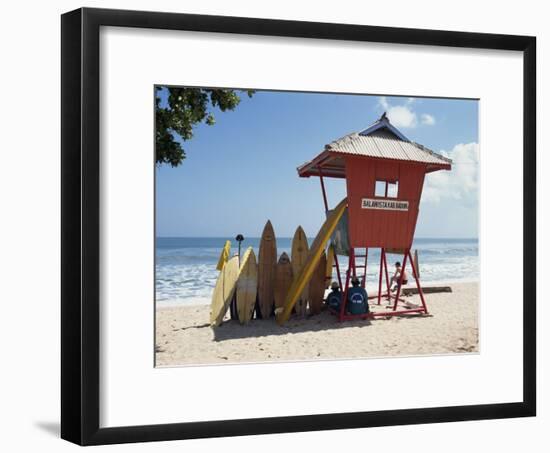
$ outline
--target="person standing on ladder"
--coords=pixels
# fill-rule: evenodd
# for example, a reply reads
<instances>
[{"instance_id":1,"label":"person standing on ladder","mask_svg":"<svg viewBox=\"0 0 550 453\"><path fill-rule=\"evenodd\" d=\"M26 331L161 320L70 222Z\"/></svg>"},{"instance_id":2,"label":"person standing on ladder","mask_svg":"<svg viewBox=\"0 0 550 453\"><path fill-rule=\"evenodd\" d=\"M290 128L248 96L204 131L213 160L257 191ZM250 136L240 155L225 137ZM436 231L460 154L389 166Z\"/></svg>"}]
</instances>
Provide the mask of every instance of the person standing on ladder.
<instances>
[{"instance_id":1,"label":"person standing on ladder","mask_svg":"<svg viewBox=\"0 0 550 453\"><path fill-rule=\"evenodd\" d=\"M352 287L348 290L347 301L347 310L351 315L360 314L364 314L369 312L368 300L368 296L366 291L360 284L360 280L355 276L351 279Z\"/></svg>"}]
</instances>

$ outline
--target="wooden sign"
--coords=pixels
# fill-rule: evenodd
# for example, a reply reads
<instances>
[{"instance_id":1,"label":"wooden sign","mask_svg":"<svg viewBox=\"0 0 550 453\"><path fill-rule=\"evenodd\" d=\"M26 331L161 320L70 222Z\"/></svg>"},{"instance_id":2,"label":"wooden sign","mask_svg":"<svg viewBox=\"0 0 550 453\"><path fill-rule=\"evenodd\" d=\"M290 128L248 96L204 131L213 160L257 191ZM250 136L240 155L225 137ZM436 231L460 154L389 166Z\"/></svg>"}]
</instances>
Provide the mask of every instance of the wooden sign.
<instances>
[{"instance_id":1,"label":"wooden sign","mask_svg":"<svg viewBox=\"0 0 550 453\"><path fill-rule=\"evenodd\" d=\"M379 199L363 198L362 201L361 208L364 209L390 210L399 211L408 211L409 207L409 202L407 201L392 200L384 199Z\"/></svg>"}]
</instances>

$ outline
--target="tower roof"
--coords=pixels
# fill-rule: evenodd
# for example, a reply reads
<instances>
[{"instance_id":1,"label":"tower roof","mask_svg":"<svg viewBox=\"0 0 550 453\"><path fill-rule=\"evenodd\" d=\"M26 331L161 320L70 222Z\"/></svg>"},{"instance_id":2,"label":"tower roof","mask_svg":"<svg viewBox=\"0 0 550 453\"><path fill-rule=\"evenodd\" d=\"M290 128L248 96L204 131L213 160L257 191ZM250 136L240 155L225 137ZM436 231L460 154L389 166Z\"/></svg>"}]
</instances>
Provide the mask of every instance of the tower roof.
<instances>
[{"instance_id":1,"label":"tower roof","mask_svg":"<svg viewBox=\"0 0 550 453\"><path fill-rule=\"evenodd\" d=\"M377 131L385 129L393 134L394 136L403 141L409 141L396 127L392 125L387 117L386 112L384 112L379 119L372 124L364 130L358 133L359 135L364 136L368 136L372 134Z\"/></svg>"},{"instance_id":2,"label":"tower roof","mask_svg":"<svg viewBox=\"0 0 550 453\"><path fill-rule=\"evenodd\" d=\"M344 155L350 155L361 156L367 158L421 163L426 165L426 173L442 169L450 170L453 161L419 144L409 140L394 126L390 122L385 113L375 122L361 132L354 132L331 142L325 146L324 150L312 160L298 167L298 172L301 177L318 176L320 166L323 175L333 177L345 177Z\"/></svg>"}]
</instances>

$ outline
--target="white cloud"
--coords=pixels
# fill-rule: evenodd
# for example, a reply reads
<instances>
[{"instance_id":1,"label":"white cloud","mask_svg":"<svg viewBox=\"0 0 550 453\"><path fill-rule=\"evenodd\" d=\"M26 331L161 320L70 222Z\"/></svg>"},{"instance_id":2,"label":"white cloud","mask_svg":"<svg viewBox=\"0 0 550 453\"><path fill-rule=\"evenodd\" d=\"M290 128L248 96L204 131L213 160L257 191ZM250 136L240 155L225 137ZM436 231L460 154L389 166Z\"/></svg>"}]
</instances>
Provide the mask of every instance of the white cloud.
<instances>
[{"instance_id":1,"label":"white cloud","mask_svg":"<svg viewBox=\"0 0 550 453\"><path fill-rule=\"evenodd\" d=\"M385 97L381 97L379 101L379 105L384 109L390 121L394 126L398 127L408 128L412 128L416 127L418 123L417 116L409 107L410 104L412 104L412 99L408 99L405 105L398 105L394 106L390 105Z\"/></svg>"},{"instance_id":2,"label":"white cloud","mask_svg":"<svg viewBox=\"0 0 550 453\"><path fill-rule=\"evenodd\" d=\"M380 97L379 102L378 102L380 106L386 110L390 109L389 108L389 102L388 104L387 99L384 95L383 97Z\"/></svg>"},{"instance_id":3,"label":"white cloud","mask_svg":"<svg viewBox=\"0 0 550 453\"><path fill-rule=\"evenodd\" d=\"M466 144L458 144L449 152L443 151L440 153L453 160L451 171L439 171L427 174L424 187L422 194L422 201L429 203L438 203L444 200L460 200L460 204L465 205L477 205L479 180L479 145L474 142Z\"/></svg>"},{"instance_id":4,"label":"white cloud","mask_svg":"<svg viewBox=\"0 0 550 453\"><path fill-rule=\"evenodd\" d=\"M388 101L386 97L381 97L379 100L379 105L385 110L390 121L393 125L399 128L415 128L419 124L418 115L411 107L415 100L414 98L408 98L403 105L391 105ZM420 123L424 125L435 125L435 116L425 113L420 116Z\"/></svg>"},{"instance_id":5,"label":"white cloud","mask_svg":"<svg viewBox=\"0 0 550 453\"><path fill-rule=\"evenodd\" d=\"M391 123L397 127L410 128L416 127L418 123L417 116L410 108L405 105L403 106L393 106L388 109L387 114L389 119Z\"/></svg>"},{"instance_id":6,"label":"white cloud","mask_svg":"<svg viewBox=\"0 0 550 453\"><path fill-rule=\"evenodd\" d=\"M421 123L425 125L434 125L435 123L435 117L432 115L425 113L424 112L421 116Z\"/></svg>"}]
</instances>

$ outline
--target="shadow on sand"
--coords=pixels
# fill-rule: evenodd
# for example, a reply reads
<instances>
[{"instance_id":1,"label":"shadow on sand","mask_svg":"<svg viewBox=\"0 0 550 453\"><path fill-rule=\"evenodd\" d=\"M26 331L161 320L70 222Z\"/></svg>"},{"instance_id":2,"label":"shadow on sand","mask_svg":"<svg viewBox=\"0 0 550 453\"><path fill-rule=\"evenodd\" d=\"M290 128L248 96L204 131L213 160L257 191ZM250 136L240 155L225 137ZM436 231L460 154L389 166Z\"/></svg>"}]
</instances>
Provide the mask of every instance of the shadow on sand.
<instances>
[{"instance_id":1,"label":"shadow on sand","mask_svg":"<svg viewBox=\"0 0 550 453\"><path fill-rule=\"evenodd\" d=\"M277 324L274 317L267 319L252 319L248 325L242 325L236 320L228 320L224 322L218 327L213 329L214 333L214 341L221 341L252 337L256 338L261 337L309 332L315 332L329 330L335 330L352 327L361 328L367 327L372 324L370 320L365 320L349 321L342 323L338 322L337 318L326 311L320 314L313 316L307 316L302 318L292 317L288 322L281 326Z\"/></svg>"}]
</instances>

